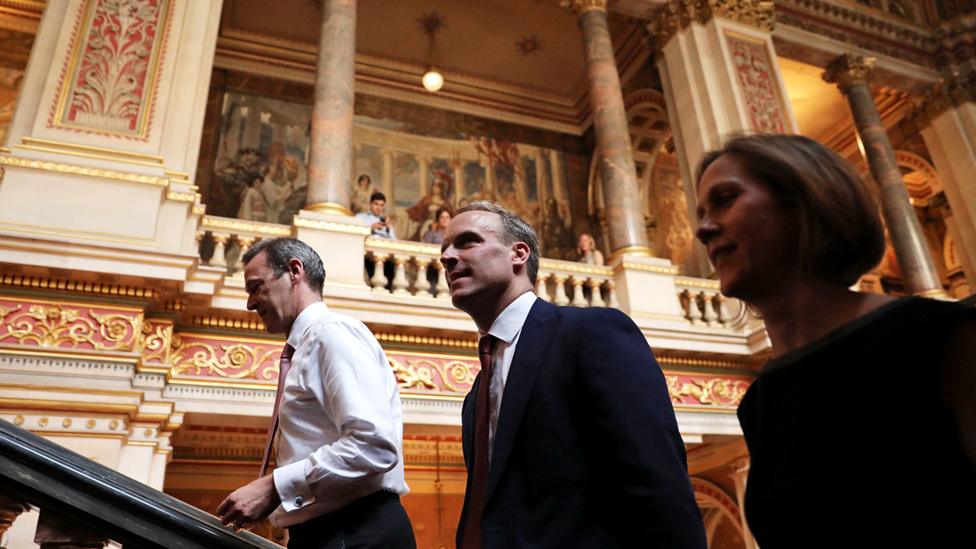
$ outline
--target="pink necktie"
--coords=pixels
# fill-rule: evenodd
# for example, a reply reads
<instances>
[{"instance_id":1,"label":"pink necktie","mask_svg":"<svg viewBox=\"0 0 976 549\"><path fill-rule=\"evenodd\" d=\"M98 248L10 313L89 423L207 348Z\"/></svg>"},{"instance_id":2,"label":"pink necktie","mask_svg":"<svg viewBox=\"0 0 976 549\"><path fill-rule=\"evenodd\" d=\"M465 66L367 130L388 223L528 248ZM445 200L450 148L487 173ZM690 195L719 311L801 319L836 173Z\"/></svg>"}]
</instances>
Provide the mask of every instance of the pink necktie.
<instances>
[{"instance_id":1,"label":"pink necktie","mask_svg":"<svg viewBox=\"0 0 976 549\"><path fill-rule=\"evenodd\" d=\"M286 343L282 351L280 362L278 382L273 412L272 419L267 435L266 447L262 461L261 468L259 472L259 478L263 477L268 466L278 424L279 407L283 392L284 383L291 365L291 359L295 350L292 346Z\"/></svg>"}]
</instances>

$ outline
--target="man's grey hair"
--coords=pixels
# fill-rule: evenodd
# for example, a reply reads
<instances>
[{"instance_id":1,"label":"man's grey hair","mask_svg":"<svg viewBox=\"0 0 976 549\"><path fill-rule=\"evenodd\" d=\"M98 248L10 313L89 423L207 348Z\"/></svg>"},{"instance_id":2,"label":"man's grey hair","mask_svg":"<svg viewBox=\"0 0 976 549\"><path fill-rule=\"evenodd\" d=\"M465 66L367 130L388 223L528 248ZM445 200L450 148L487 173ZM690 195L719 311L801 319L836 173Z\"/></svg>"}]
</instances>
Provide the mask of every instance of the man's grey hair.
<instances>
[{"instance_id":1,"label":"man's grey hair","mask_svg":"<svg viewBox=\"0 0 976 549\"><path fill-rule=\"evenodd\" d=\"M311 288L321 294L324 286L325 272L323 263L317 252L305 243L297 239L289 238L276 238L274 239L257 241L242 257L242 261L245 265L262 252L267 252L267 262L277 278L289 270L288 263L293 258L299 259L304 266L305 280Z\"/></svg>"},{"instance_id":2,"label":"man's grey hair","mask_svg":"<svg viewBox=\"0 0 976 549\"><path fill-rule=\"evenodd\" d=\"M526 267L528 276L533 285L535 284L539 268L540 257L538 239L535 231L526 221L516 214L493 202L487 201L474 201L458 210L457 214L472 211L484 211L494 213L501 217L504 238L506 244L512 244L516 242L524 242L529 246L530 254Z\"/></svg>"}]
</instances>

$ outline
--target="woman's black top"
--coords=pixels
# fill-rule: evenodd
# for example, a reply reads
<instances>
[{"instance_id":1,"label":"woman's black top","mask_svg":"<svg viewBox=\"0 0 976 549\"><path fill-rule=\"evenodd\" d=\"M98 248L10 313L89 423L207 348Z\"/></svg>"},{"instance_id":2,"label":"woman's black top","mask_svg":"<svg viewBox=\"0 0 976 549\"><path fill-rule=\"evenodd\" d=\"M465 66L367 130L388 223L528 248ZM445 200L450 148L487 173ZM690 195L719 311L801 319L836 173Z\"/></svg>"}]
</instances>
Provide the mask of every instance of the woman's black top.
<instances>
[{"instance_id":1,"label":"woman's black top","mask_svg":"<svg viewBox=\"0 0 976 549\"><path fill-rule=\"evenodd\" d=\"M743 399L738 414L751 457L745 500L746 519L761 549L796 547L976 547L976 471L965 456L958 431L975 427L958 425L946 405L942 377L944 351L949 330L962 318L976 318L976 311L956 304L918 298L904 298L883 306L815 342L768 362Z\"/></svg>"}]
</instances>

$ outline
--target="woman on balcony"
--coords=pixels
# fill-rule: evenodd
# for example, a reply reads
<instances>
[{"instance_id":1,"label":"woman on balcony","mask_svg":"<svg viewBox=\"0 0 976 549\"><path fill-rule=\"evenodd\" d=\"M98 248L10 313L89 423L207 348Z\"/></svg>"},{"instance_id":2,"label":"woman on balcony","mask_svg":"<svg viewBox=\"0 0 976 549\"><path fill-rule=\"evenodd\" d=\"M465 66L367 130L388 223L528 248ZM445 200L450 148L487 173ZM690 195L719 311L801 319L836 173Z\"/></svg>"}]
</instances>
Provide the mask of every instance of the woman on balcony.
<instances>
[{"instance_id":1,"label":"woman on balcony","mask_svg":"<svg viewBox=\"0 0 976 549\"><path fill-rule=\"evenodd\" d=\"M897 299L848 289L881 259L885 244L877 203L851 167L834 152L802 136L760 135L734 138L721 149L705 154L698 169L698 239L705 245L725 295L742 299L763 317L772 346L771 360L761 370L737 410L751 457L745 502L746 517L760 547L821 547L952 546L970 527L976 504L976 313L957 304L912 297Z\"/></svg>"}]
</instances>

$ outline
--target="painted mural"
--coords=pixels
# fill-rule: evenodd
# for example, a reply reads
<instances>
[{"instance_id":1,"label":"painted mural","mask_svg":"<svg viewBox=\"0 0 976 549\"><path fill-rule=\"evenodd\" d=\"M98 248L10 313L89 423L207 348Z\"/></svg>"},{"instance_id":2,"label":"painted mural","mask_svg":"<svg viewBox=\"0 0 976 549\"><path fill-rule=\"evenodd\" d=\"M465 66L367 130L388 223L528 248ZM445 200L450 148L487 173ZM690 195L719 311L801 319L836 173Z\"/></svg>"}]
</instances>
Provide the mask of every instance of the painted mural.
<instances>
[{"instance_id":1,"label":"painted mural","mask_svg":"<svg viewBox=\"0 0 976 549\"><path fill-rule=\"evenodd\" d=\"M493 200L518 213L537 229L545 256L564 258L574 251L573 218L569 189L574 185L586 186L586 159L557 150L456 131L420 131L393 120L356 116L354 122L354 159L350 182L350 208L354 213L366 210L371 193L379 190L387 196L387 212L400 239L417 240L430 228L438 209L445 208L452 212L474 200ZM275 223L289 224L306 199L310 106L237 93L226 93L224 98L215 163L206 206L209 214Z\"/></svg>"}]
</instances>

